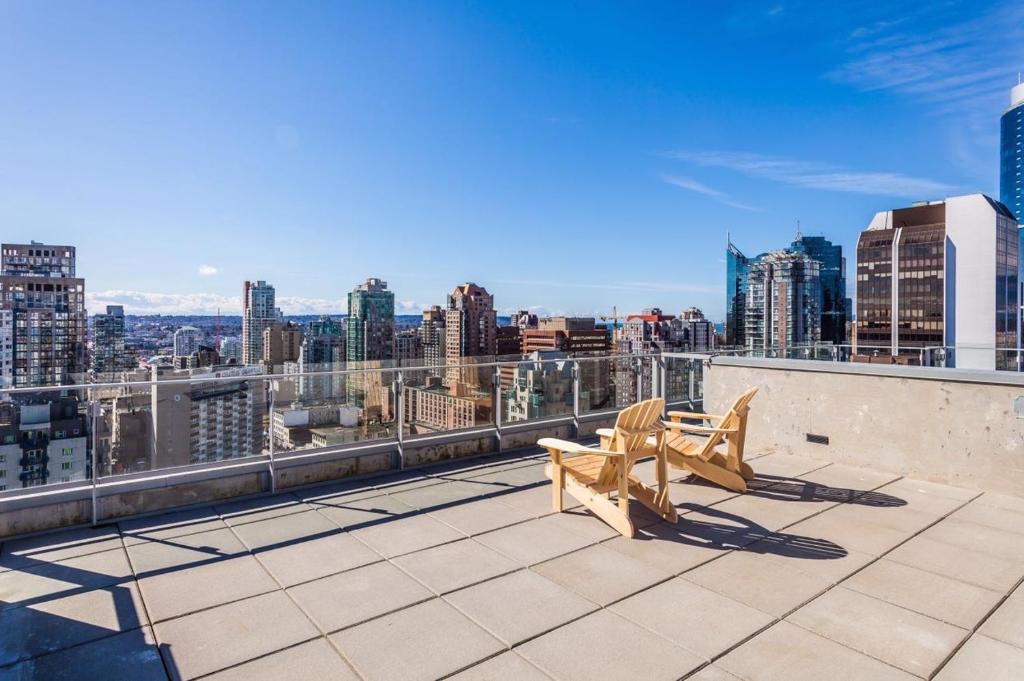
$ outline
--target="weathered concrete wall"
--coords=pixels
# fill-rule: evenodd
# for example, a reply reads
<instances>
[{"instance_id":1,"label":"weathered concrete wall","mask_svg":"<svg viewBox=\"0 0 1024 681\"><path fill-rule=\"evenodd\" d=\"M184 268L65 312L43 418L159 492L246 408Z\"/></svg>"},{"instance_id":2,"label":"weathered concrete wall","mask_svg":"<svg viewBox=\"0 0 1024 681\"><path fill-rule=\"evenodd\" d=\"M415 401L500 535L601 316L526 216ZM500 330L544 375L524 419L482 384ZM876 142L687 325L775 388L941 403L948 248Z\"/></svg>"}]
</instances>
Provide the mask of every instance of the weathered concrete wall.
<instances>
[{"instance_id":1,"label":"weathered concrete wall","mask_svg":"<svg viewBox=\"0 0 1024 681\"><path fill-rule=\"evenodd\" d=\"M292 465L281 465L276 471L278 490L300 487L356 476L367 475L393 470L393 457L391 453L384 452Z\"/></svg>"},{"instance_id":2,"label":"weathered concrete wall","mask_svg":"<svg viewBox=\"0 0 1024 681\"><path fill-rule=\"evenodd\" d=\"M0 513L0 538L23 534L39 532L53 528L86 524L91 521L91 500L86 499L62 502L48 505L45 510L38 507L30 508L18 508Z\"/></svg>"},{"instance_id":3,"label":"weathered concrete wall","mask_svg":"<svg viewBox=\"0 0 1024 681\"><path fill-rule=\"evenodd\" d=\"M98 516L107 521L177 507L212 502L260 493L266 488L266 474L250 472L204 480L178 481L168 480L163 486L125 492L112 492L104 490L103 495L98 498Z\"/></svg>"},{"instance_id":4,"label":"weathered concrete wall","mask_svg":"<svg viewBox=\"0 0 1024 681\"><path fill-rule=\"evenodd\" d=\"M752 404L747 439L747 454L772 451L811 457L827 461L868 467L948 484L1024 496L1024 420L1016 418L1013 400L1024 395L1024 382L1019 375L1000 372L965 372L953 369L931 369L738 358L715 358L705 372L705 408L712 413L722 413L742 391L754 385L760 389ZM829 445L807 442L806 433L829 436Z\"/></svg>"}]
</instances>

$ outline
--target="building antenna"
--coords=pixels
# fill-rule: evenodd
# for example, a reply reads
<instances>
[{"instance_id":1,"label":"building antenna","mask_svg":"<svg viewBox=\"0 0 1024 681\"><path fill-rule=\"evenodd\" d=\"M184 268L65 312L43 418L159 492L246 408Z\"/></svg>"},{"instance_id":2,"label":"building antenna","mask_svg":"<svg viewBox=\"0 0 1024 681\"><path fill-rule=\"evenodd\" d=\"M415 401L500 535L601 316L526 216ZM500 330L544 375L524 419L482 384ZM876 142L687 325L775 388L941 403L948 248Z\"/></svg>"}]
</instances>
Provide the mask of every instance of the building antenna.
<instances>
[{"instance_id":1,"label":"building antenna","mask_svg":"<svg viewBox=\"0 0 1024 681\"><path fill-rule=\"evenodd\" d=\"M799 241L802 237L800 225L800 221L799 219L795 222L797 223L796 230L795 241Z\"/></svg>"}]
</instances>

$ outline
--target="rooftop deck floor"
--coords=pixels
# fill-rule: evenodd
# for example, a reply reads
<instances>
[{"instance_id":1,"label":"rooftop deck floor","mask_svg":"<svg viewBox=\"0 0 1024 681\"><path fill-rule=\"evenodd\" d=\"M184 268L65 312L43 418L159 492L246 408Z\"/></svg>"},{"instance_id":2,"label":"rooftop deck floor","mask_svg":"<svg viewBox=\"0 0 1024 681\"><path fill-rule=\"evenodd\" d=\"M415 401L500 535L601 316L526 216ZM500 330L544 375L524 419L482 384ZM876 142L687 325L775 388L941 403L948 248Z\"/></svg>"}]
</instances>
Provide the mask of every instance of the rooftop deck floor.
<instances>
[{"instance_id":1,"label":"rooftop deck floor","mask_svg":"<svg viewBox=\"0 0 1024 681\"><path fill-rule=\"evenodd\" d=\"M740 496L675 474L670 495L682 516L675 526L646 516L639 538L627 540L585 511L551 514L551 490L540 455L463 463L429 472L332 487L7 542L0 549L0 679L60 678L367 679L698 679L702 681L830 679L1021 679L1024 660L1024 500L900 478L882 473L775 454L751 460L758 477L750 493ZM637 466L643 477L654 477L650 462Z\"/></svg>"}]
</instances>

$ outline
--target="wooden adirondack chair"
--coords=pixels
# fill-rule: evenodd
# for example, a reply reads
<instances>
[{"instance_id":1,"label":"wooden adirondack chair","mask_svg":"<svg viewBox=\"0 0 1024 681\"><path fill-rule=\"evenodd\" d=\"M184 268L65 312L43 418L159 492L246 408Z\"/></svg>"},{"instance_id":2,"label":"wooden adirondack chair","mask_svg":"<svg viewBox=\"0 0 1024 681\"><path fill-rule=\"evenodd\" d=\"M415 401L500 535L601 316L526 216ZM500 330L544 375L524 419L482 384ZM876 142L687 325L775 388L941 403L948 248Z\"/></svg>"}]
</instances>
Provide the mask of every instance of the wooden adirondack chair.
<instances>
[{"instance_id":1,"label":"wooden adirondack chair","mask_svg":"<svg viewBox=\"0 0 1024 681\"><path fill-rule=\"evenodd\" d=\"M665 440L668 462L675 467L687 470L712 482L737 492L747 492L746 481L753 479L754 473L750 466L743 462L743 451L749 404L757 392L757 388L751 388L742 394L724 415L672 411L667 414L672 421L664 426L670 431ZM684 433L708 436L702 443L685 437ZM696 419L703 421L701 425L681 423L683 419ZM715 449L724 441L728 447L725 453Z\"/></svg>"},{"instance_id":2,"label":"wooden adirondack chair","mask_svg":"<svg viewBox=\"0 0 1024 681\"><path fill-rule=\"evenodd\" d=\"M665 439L666 432L659 418L665 405L663 399L651 399L634 405L620 412L610 437L602 439L602 448L590 448L574 442L553 438L543 438L537 443L548 450L552 459L548 472L553 481L553 508L557 513L563 510L563 490L567 492L624 536L634 537L635 528L629 514L629 497L633 496L642 504L670 522L677 521L677 512L668 497ZM630 473L637 459L654 455L657 459L658 491L652 489ZM614 490L618 495L617 505L608 498Z\"/></svg>"}]
</instances>

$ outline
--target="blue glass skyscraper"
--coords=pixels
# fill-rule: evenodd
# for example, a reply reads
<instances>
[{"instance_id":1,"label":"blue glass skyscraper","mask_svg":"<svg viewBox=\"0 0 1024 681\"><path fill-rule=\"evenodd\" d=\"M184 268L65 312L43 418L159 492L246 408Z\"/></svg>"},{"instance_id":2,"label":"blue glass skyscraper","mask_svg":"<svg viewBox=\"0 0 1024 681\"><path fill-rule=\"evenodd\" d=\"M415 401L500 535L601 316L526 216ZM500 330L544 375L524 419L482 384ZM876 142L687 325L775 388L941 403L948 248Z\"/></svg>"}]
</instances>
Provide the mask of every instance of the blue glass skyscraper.
<instances>
[{"instance_id":1,"label":"blue glass skyscraper","mask_svg":"<svg viewBox=\"0 0 1024 681\"><path fill-rule=\"evenodd\" d=\"M846 295L845 261L841 247L820 236L804 236L798 233L796 239L786 252L804 255L821 264L819 272L821 293L820 309L821 323L821 340L838 344L847 343L846 327L852 306ZM731 241L727 241L726 261L727 269L726 296L726 320L725 333L727 346L747 346L746 327L748 281L752 266L761 261L767 254L750 257L745 256Z\"/></svg>"},{"instance_id":2,"label":"blue glass skyscraper","mask_svg":"<svg viewBox=\"0 0 1024 681\"><path fill-rule=\"evenodd\" d=\"M731 241L727 241L726 263L727 267L725 339L726 346L745 346L744 323L744 316L746 289L749 267L752 259L748 258L733 245Z\"/></svg>"},{"instance_id":3,"label":"blue glass skyscraper","mask_svg":"<svg viewBox=\"0 0 1024 681\"><path fill-rule=\"evenodd\" d=\"M842 247L833 243L821 236L803 236L798 233L796 239L792 244L790 250L807 256L820 263L820 278L822 298L821 313L821 341L843 344L847 343L846 326L849 316L850 304L846 296L845 260L842 253Z\"/></svg>"},{"instance_id":4,"label":"blue glass skyscraper","mask_svg":"<svg viewBox=\"0 0 1024 681\"><path fill-rule=\"evenodd\" d=\"M1001 118L1000 167L1000 200L1014 215L1019 223L1024 221L1024 186L1022 176L1024 169L1024 84L1019 84L1011 90L1011 104Z\"/></svg>"}]
</instances>

